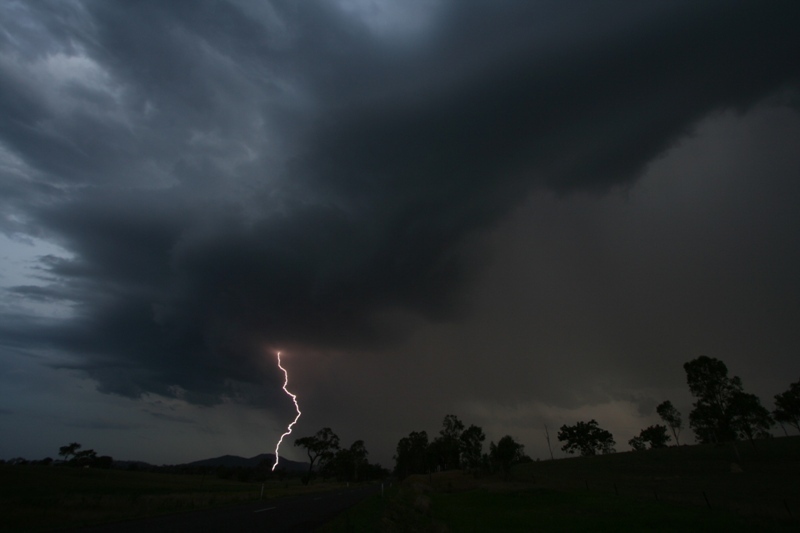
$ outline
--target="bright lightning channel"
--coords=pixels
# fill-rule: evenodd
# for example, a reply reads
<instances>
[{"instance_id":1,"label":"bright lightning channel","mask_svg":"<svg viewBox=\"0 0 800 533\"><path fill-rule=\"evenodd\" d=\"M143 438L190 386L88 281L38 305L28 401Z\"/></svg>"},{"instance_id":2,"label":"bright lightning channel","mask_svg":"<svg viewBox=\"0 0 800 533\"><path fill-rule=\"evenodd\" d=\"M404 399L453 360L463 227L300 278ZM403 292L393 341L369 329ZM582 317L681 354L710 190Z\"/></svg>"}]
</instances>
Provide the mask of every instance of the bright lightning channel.
<instances>
[{"instance_id":1,"label":"bright lightning channel","mask_svg":"<svg viewBox=\"0 0 800 533\"><path fill-rule=\"evenodd\" d=\"M301 415L296 395L291 393L287 388L288 382L288 372L281 364L281 352L277 352L277 357L278 367L283 371L285 378L283 386L283 390L291 397L298 415L294 418L294 421L289 424L286 432L282 434L275 448L275 462L272 468L273 472L279 463L279 449L284 438L292 433L292 428L298 421Z\"/></svg>"}]
</instances>

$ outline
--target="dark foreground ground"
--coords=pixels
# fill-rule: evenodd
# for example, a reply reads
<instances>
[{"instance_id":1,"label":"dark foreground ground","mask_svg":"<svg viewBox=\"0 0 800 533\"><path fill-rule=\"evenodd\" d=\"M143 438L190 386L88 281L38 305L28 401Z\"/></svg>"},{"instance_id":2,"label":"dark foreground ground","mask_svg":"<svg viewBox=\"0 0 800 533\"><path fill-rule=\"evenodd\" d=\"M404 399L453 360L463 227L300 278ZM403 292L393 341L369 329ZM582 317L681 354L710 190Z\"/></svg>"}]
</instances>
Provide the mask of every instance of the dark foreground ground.
<instances>
[{"instance_id":1,"label":"dark foreground ground","mask_svg":"<svg viewBox=\"0 0 800 533\"><path fill-rule=\"evenodd\" d=\"M229 507L175 514L152 518L113 523L95 527L72 530L84 533L120 533L133 532L164 533L192 531L194 533L210 532L304 532L313 530L337 516L338 514L367 497L380 491L380 485L371 485L356 488L267 500Z\"/></svg>"},{"instance_id":2,"label":"dark foreground ground","mask_svg":"<svg viewBox=\"0 0 800 533\"><path fill-rule=\"evenodd\" d=\"M384 498L370 497L321 529L326 533L362 531L391 533L411 531L460 532L547 532L598 531L697 532L722 531L733 533L800 531L800 437L782 437L753 442L729 443L723 446L701 445L536 462L515 466L507 476L453 471L411 476L387 491Z\"/></svg>"}]
</instances>

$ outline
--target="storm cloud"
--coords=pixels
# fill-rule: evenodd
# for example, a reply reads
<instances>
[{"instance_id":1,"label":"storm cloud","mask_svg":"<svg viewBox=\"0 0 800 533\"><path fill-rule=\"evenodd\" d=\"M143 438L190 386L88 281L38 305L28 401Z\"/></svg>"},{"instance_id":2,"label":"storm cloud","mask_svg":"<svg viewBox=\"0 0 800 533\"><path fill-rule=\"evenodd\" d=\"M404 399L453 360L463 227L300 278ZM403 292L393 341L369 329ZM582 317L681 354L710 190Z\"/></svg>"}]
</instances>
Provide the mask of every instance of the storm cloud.
<instances>
[{"instance_id":1,"label":"storm cloud","mask_svg":"<svg viewBox=\"0 0 800 533\"><path fill-rule=\"evenodd\" d=\"M507 264L530 265L531 276L550 272L552 285L535 293L543 307L574 301L564 279L626 291L613 264L587 264L571 275L559 269L574 253L641 257L645 273L657 269L647 240L625 244L600 234L596 220L615 221L590 205L567 216L586 225L577 235L546 216L559 203L631 193L643 177L701 133L711 119L750 116L756 108L780 109L791 139L794 134L800 78L800 7L794 2L572 2L416 1L400 7L381 2L230 1L118 2L94 1L10 3L0 8L0 193L5 234L19 242L32 239L57 244L65 253L40 255L34 283L6 285L8 298L67 308L64 316L43 318L5 307L0 341L6 346L50 354L45 365L89 375L100 391L137 399L149 393L207 406L228 400L262 406L285 405L270 350L291 347L298 352L338 354L343 369L364 361L398 369L414 358L398 347L469 318L476 300L503 310L510 301L480 296L490 264L519 246L499 247L503 239L535 232L540 253L512 255ZM599 330L608 317L620 317L612 290L582 296ZM444 365L477 365L469 350L483 341L458 333L459 341L437 355ZM788 158L765 186L787 187L784 198L797 198L797 160ZM782 224L753 230L786 242L797 236L797 217L789 214ZM636 372L639 345L620 343L616 373ZM541 318L550 331L582 320L567 306ZM579 339L566 333L552 351L588 349ZM656 313L667 322L686 310L662 300ZM531 316L528 308L504 317L494 331L508 336L514 316ZM530 286L523 269L516 268L501 285ZM587 399L562 393L549 400L566 407ZM685 218L659 232L689 235ZM465 379L464 390L481 390L483 379ZM695 182L668 175L691 195ZM513 374L513 357L498 363ZM323 401L325 385L308 394ZM797 253L790 252L786 264L797 265ZM781 289L798 296L797 284Z\"/></svg>"}]
</instances>

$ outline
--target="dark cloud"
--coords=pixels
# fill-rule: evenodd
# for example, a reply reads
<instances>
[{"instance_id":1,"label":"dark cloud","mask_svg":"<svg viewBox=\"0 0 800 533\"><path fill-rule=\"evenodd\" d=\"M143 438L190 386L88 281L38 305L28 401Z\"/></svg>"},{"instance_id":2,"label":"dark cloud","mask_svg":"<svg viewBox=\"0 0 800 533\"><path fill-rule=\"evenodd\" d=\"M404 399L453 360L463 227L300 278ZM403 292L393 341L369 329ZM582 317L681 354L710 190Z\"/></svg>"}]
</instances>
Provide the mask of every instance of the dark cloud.
<instances>
[{"instance_id":1,"label":"dark cloud","mask_svg":"<svg viewBox=\"0 0 800 533\"><path fill-rule=\"evenodd\" d=\"M73 362L59 366L85 370L104 391L133 397L150 392L207 405L225 398L262 404L287 400L258 384L281 380L266 350L290 344L313 350L383 350L410 330L406 322L384 319L393 312L441 321L462 311L462 289L476 272L480 250L465 248L465 238L491 227L536 190L605 192L634 184L644 170L708 116L729 109L744 111L765 98L794 93L800 78L800 8L794 2L754 3L593 3L443 2L431 28L409 43L384 38L328 2L272 2L260 19L238 2L140 2L124 6L99 2L16 6L18 22L5 24L0 101L2 147L21 161L23 178L3 179L4 202L17 217L3 227L56 241L73 255L42 259L49 287L14 287L13 294L39 300L61 299L73 306L74 315L57 324L25 323L12 338L70 354Z\"/></svg>"},{"instance_id":2,"label":"dark cloud","mask_svg":"<svg viewBox=\"0 0 800 533\"><path fill-rule=\"evenodd\" d=\"M7 292L14 295L33 300L46 301L59 301L64 299L63 292L59 288L47 287L36 285L26 285L24 286L17 286L10 288Z\"/></svg>"},{"instance_id":3,"label":"dark cloud","mask_svg":"<svg viewBox=\"0 0 800 533\"><path fill-rule=\"evenodd\" d=\"M142 411L147 414L153 417L158 419L163 420L170 422L174 422L186 424L194 424L197 422L190 418L176 415L172 415L143 409Z\"/></svg>"},{"instance_id":4,"label":"dark cloud","mask_svg":"<svg viewBox=\"0 0 800 533\"><path fill-rule=\"evenodd\" d=\"M67 423L68 426L81 429L104 430L125 430L136 429L141 426L137 424L132 424L124 422L114 421L99 419L93 419L89 420L84 420Z\"/></svg>"}]
</instances>

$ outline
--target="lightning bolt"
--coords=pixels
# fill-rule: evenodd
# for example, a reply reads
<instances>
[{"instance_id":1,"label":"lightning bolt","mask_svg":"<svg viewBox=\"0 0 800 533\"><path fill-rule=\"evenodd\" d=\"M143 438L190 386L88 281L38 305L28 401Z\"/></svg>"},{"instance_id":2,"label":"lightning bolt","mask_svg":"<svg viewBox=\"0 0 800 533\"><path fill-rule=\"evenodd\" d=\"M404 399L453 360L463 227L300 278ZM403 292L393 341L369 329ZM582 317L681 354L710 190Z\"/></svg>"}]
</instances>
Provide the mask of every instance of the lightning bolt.
<instances>
[{"instance_id":1,"label":"lightning bolt","mask_svg":"<svg viewBox=\"0 0 800 533\"><path fill-rule=\"evenodd\" d=\"M281 364L281 352L277 352L277 359L278 367L283 371L285 378L283 386L283 389L286 394L291 397L298 415L294 418L294 421L289 424L285 433L283 433L277 443L275 450L275 462L271 470L274 471L278 464L279 460L279 449L284 438L292 433L292 428L298 421L301 415L296 395L291 393L287 388L288 382L288 372Z\"/></svg>"}]
</instances>

